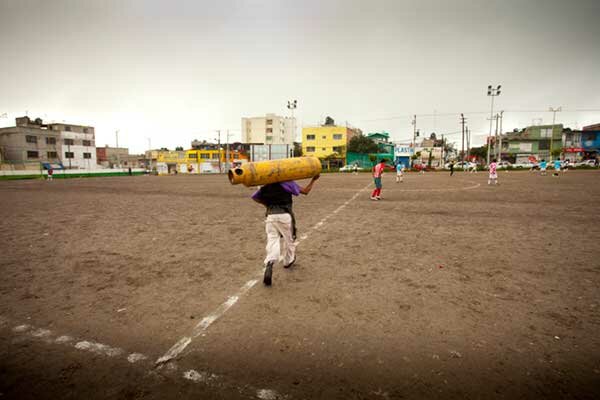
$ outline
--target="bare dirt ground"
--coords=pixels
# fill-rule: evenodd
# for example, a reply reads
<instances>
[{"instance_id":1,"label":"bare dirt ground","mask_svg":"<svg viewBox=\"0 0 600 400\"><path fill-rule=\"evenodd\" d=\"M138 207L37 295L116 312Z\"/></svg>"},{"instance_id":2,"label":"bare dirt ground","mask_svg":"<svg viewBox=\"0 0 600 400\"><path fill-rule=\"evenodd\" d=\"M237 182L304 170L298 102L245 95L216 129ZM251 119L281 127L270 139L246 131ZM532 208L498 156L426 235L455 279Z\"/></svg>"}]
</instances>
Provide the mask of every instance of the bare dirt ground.
<instances>
[{"instance_id":1,"label":"bare dirt ground","mask_svg":"<svg viewBox=\"0 0 600 400\"><path fill-rule=\"evenodd\" d=\"M235 299L246 282L261 278L265 239L263 210L249 199L251 189L230 185L224 176L130 177L0 182L0 399L154 399L177 398L230 399L393 399L432 398L471 399L560 398L587 399L600 398L600 211L600 172L572 171L558 178L522 172L500 173L500 186L488 187L485 174L456 173L451 179L447 173L408 174L401 185L389 174L384 177L383 201L369 201L370 175L323 174L310 195L296 200L300 242L297 264L289 270L275 268L273 287L267 288L260 282ZM154 362L216 310L219 316L174 359L156 369ZM238 300L224 313L223 302Z\"/></svg>"}]
</instances>

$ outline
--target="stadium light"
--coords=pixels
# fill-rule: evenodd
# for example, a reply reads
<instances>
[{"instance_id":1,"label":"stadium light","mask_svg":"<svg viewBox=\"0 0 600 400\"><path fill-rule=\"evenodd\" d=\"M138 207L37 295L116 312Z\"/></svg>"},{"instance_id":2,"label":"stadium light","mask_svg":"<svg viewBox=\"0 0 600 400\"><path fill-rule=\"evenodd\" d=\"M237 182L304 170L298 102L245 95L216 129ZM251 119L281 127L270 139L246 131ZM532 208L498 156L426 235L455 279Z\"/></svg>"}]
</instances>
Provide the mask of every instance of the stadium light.
<instances>
[{"instance_id":1,"label":"stadium light","mask_svg":"<svg viewBox=\"0 0 600 400\"><path fill-rule=\"evenodd\" d=\"M487 95L491 97L491 103L490 124L490 128L489 135L487 139L488 144L487 149L487 163L489 166L490 162L491 141L492 131L492 122L494 118L493 116L494 98L496 96L500 95L501 91L500 92L501 86L502 85L499 85L495 88L492 87L492 85L488 85L488 90Z\"/></svg>"}]
</instances>

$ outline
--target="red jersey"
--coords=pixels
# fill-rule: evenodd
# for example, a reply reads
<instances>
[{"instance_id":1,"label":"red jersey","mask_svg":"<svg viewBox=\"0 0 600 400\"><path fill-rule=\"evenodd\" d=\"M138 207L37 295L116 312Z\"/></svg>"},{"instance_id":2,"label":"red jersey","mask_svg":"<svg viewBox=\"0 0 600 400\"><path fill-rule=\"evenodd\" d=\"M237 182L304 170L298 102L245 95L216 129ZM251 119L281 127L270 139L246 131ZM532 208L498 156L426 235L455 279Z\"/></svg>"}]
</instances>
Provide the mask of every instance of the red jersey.
<instances>
[{"instance_id":1,"label":"red jersey","mask_svg":"<svg viewBox=\"0 0 600 400\"><path fill-rule=\"evenodd\" d=\"M384 172L384 163L378 163L374 168L373 173L373 177L375 178L379 178L381 177L383 172Z\"/></svg>"}]
</instances>

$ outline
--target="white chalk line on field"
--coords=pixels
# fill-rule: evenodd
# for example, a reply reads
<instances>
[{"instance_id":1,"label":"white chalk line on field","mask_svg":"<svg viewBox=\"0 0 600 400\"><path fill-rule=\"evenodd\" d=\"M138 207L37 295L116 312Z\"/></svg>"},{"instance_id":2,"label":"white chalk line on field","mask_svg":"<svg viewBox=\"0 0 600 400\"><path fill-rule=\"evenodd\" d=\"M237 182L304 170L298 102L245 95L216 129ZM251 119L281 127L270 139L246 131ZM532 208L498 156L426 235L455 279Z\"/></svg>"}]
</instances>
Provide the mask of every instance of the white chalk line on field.
<instances>
[{"instance_id":1,"label":"white chalk line on field","mask_svg":"<svg viewBox=\"0 0 600 400\"><path fill-rule=\"evenodd\" d=\"M259 279L252 279L247 282L233 295L228 297L228 299L200 321L192 330L190 334L183 337L177 342L162 356L154 363L158 367L176 358L192 341L192 340L200 335L205 331L216 321L220 318L234 305L238 302L240 298L259 282ZM371 182L366 186L357 192L348 200L331 213L327 215L294 242L298 244L302 241L307 239L312 231L316 230L324 225L328 218L340 211L359 196L363 192L371 186Z\"/></svg>"},{"instance_id":2,"label":"white chalk line on field","mask_svg":"<svg viewBox=\"0 0 600 400\"><path fill-rule=\"evenodd\" d=\"M47 343L71 346L78 350L87 351L96 354L111 357L126 356L127 360L132 364L149 358L145 355L140 353L133 353L127 354L122 348L114 347L99 342L84 340L79 340L69 335L55 335L51 330L42 328L37 328L29 324L21 324L12 328L12 331L17 334L27 335L33 338L42 340ZM8 324L8 320L2 316L3 325Z\"/></svg>"},{"instance_id":3,"label":"white chalk line on field","mask_svg":"<svg viewBox=\"0 0 600 400\"><path fill-rule=\"evenodd\" d=\"M451 188L429 189L406 189L392 190L395 192L445 192L458 191L469 190L477 188L481 186L481 183L477 183L472 181L466 181L466 183L470 183L474 185L465 187L457 188Z\"/></svg>"}]
</instances>

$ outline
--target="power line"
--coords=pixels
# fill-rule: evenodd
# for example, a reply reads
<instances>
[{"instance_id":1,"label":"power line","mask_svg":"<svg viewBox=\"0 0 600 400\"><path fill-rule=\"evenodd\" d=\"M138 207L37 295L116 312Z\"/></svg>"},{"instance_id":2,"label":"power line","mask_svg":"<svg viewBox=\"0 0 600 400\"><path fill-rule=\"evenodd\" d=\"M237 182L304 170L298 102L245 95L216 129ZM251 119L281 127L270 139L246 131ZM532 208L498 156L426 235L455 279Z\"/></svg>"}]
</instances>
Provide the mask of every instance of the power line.
<instances>
[{"instance_id":1,"label":"power line","mask_svg":"<svg viewBox=\"0 0 600 400\"><path fill-rule=\"evenodd\" d=\"M359 119L356 121L363 122L372 122L389 120L414 118L414 116L421 117L429 117L452 116L460 115L460 112L453 112L439 113L435 113L427 114L410 114L398 116L386 117L370 119ZM546 113L550 112L546 109L530 110L512 110L504 110L505 113ZM600 112L600 109L563 109L562 112ZM467 115L486 114L490 113L487 111L472 111L470 112L463 112L463 114Z\"/></svg>"}]
</instances>

